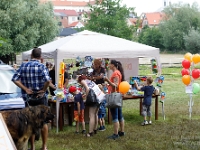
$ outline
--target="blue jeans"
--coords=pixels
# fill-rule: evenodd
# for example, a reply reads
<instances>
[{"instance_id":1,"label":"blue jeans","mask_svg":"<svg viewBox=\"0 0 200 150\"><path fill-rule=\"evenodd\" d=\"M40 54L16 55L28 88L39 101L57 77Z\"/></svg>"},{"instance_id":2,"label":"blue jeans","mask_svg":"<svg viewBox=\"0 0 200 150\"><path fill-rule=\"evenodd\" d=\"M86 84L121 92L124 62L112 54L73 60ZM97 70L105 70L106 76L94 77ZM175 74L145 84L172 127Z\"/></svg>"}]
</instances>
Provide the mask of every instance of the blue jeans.
<instances>
[{"instance_id":1,"label":"blue jeans","mask_svg":"<svg viewBox=\"0 0 200 150\"><path fill-rule=\"evenodd\" d=\"M112 121L113 123L118 122L122 122L124 119L122 113L122 107L118 107L116 108L110 108L110 110L112 117Z\"/></svg>"}]
</instances>

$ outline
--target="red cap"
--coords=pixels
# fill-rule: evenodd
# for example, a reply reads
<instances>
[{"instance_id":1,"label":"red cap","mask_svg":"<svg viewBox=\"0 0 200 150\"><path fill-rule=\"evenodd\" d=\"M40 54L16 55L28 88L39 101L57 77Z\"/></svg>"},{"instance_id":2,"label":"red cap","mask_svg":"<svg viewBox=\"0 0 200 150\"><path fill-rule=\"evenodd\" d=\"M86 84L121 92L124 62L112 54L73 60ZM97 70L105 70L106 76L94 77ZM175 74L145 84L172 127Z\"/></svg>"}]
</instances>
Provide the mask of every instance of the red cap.
<instances>
[{"instance_id":1,"label":"red cap","mask_svg":"<svg viewBox=\"0 0 200 150\"><path fill-rule=\"evenodd\" d=\"M70 86L69 89L69 93L73 93L78 89L74 86Z\"/></svg>"}]
</instances>

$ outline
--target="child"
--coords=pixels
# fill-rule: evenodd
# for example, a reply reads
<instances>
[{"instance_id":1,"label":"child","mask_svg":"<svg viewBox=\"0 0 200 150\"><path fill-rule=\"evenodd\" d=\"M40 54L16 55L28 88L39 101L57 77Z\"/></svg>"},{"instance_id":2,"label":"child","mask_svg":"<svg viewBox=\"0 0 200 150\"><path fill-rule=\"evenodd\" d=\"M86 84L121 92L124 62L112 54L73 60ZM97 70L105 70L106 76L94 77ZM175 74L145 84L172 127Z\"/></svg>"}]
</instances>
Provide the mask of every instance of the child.
<instances>
[{"instance_id":1,"label":"child","mask_svg":"<svg viewBox=\"0 0 200 150\"><path fill-rule=\"evenodd\" d=\"M104 99L100 105L98 113L98 119L100 126L98 130L101 131L105 131L106 130L105 127L105 119L104 119L106 115L106 109L105 105L106 103L106 99ZM105 93L103 89L103 86L100 84L98 84L99 88Z\"/></svg>"},{"instance_id":2,"label":"child","mask_svg":"<svg viewBox=\"0 0 200 150\"><path fill-rule=\"evenodd\" d=\"M69 89L69 93L71 93L74 97L74 119L76 123L76 132L74 132L78 134L79 132L79 122L83 123L82 124L82 134L85 134L86 132L85 128L84 113L84 108L85 108L83 100L82 95L79 90L76 90L78 89L74 86L70 86Z\"/></svg>"},{"instance_id":3,"label":"child","mask_svg":"<svg viewBox=\"0 0 200 150\"><path fill-rule=\"evenodd\" d=\"M143 126L148 124L152 124L151 117L151 110L152 94L153 94L155 89L153 85L152 84L153 80L152 77L147 77L146 81L146 85L141 87L140 88L135 80L134 82L137 90L144 91L144 95L143 106L142 106L143 108L142 112L144 119L144 120L141 125ZM148 122L146 117L146 116L148 116Z\"/></svg>"}]
</instances>

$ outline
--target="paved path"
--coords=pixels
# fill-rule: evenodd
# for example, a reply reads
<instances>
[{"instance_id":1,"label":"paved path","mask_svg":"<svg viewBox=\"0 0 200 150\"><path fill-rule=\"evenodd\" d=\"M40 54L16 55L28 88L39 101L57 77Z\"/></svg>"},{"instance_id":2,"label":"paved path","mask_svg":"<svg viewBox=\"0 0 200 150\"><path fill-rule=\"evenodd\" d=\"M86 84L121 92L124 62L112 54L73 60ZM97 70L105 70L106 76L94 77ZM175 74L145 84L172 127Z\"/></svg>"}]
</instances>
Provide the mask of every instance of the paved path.
<instances>
[{"instance_id":1,"label":"paved path","mask_svg":"<svg viewBox=\"0 0 200 150\"><path fill-rule=\"evenodd\" d=\"M180 65L183 59L184 59L184 55L182 54L160 54L160 60L162 64L175 64L180 63ZM153 58L148 58L149 57L145 58L140 58L139 61L140 64L150 64L150 60Z\"/></svg>"}]
</instances>

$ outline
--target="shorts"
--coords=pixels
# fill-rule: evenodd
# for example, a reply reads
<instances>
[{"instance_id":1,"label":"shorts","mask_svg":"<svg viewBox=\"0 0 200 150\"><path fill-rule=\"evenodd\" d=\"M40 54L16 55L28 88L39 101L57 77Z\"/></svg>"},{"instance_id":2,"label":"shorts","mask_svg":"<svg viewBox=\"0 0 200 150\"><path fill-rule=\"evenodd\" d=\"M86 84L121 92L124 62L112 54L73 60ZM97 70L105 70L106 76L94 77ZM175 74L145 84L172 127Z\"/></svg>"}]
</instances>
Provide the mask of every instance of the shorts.
<instances>
[{"instance_id":1,"label":"shorts","mask_svg":"<svg viewBox=\"0 0 200 150\"><path fill-rule=\"evenodd\" d=\"M98 119L100 119L105 118L106 114L98 114Z\"/></svg>"},{"instance_id":2,"label":"shorts","mask_svg":"<svg viewBox=\"0 0 200 150\"><path fill-rule=\"evenodd\" d=\"M48 106L48 99L46 95L41 101L28 101L27 103L26 99L28 98L24 97L23 98L23 99L25 103L25 107L32 106L43 105Z\"/></svg>"},{"instance_id":3,"label":"shorts","mask_svg":"<svg viewBox=\"0 0 200 150\"><path fill-rule=\"evenodd\" d=\"M121 122L125 120L124 119L122 113L122 107L119 107L115 108L110 108L110 110L112 117L112 121L113 123L117 122Z\"/></svg>"},{"instance_id":4,"label":"shorts","mask_svg":"<svg viewBox=\"0 0 200 150\"><path fill-rule=\"evenodd\" d=\"M145 116L149 116L149 118L152 114L151 113L151 106L143 105L142 106L142 114L145 118Z\"/></svg>"},{"instance_id":5,"label":"shorts","mask_svg":"<svg viewBox=\"0 0 200 150\"><path fill-rule=\"evenodd\" d=\"M74 120L78 122L84 122L84 109L80 111L80 115L78 115L78 111L75 110L74 113Z\"/></svg>"}]
</instances>

